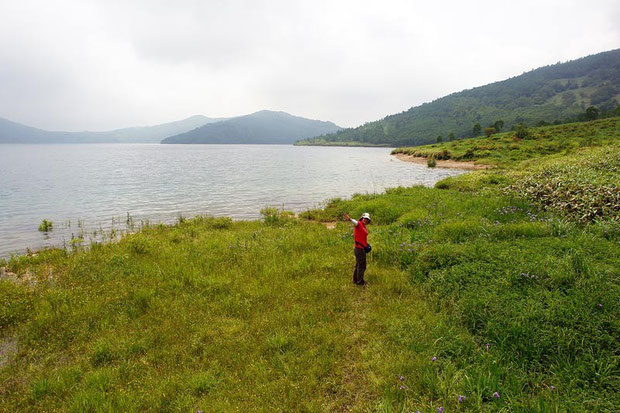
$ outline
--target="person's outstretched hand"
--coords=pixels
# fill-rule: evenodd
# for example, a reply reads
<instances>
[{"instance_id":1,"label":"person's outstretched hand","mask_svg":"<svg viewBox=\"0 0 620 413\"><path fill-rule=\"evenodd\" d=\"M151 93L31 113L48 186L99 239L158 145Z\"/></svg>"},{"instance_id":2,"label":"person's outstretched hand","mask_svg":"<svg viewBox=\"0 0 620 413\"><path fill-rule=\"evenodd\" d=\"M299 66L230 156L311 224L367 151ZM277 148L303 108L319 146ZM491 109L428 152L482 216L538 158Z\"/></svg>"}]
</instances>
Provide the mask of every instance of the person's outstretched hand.
<instances>
[{"instance_id":1,"label":"person's outstretched hand","mask_svg":"<svg viewBox=\"0 0 620 413\"><path fill-rule=\"evenodd\" d=\"M345 219L349 220L351 219L349 214L347 213L344 214Z\"/></svg>"}]
</instances>

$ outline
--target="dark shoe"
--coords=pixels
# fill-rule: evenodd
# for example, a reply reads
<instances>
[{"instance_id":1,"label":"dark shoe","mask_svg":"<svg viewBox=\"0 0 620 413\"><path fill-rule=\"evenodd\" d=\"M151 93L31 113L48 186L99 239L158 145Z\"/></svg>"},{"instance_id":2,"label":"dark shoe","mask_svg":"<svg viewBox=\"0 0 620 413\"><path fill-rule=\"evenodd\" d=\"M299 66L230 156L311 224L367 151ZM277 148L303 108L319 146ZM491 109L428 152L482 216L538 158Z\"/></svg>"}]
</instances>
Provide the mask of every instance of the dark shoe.
<instances>
[{"instance_id":1,"label":"dark shoe","mask_svg":"<svg viewBox=\"0 0 620 413\"><path fill-rule=\"evenodd\" d=\"M366 286L367 283L364 281L359 282L355 283L356 285L361 286Z\"/></svg>"}]
</instances>

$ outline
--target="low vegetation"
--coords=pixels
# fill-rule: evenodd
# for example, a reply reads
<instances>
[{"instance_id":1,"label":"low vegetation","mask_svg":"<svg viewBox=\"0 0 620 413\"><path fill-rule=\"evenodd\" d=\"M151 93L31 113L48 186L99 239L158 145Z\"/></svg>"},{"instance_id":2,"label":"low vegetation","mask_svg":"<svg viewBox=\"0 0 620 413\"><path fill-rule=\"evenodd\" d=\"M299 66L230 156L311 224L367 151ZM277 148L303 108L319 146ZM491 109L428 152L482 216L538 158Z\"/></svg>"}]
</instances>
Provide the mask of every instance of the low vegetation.
<instances>
[{"instance_id":1,"label":"low vegetation","mask_svg":"<svg viewBox=\"0 0 620 413\"><path fill-rule=\"evenodd\" d=\"M348 200L333 199L323 209L309 210L297 217L277 208L264 208L262 221L234 222L229 219L202 217L181 220L174 226L147 226L115 243L95 244L87 251L49 250L0 262L7 279L0 280L0 348L13 349L0 357L0 410L145 411L426 411L594 411L611 412L620 409L620 230L618 194L620 162L617 119L583 124L573 132L570 125L530 130L532 140L506 143L510 135L491 135L497 145L479 158L479 138L458 142L474 152L474 159L492 161L500 167L449 178L432 187L394 188L382 194L359 194ZM368 211L373 218L367 288L352 286L352 233L350 224L340 221L345 211L355 216ZM513 160L505 146L521 143ZM339 221L333 230L316 221ZM556 149L566 139L568 147Z\"/></svg>"},{"instance_id":2,"label":"low vegetation","mask_svg":"<svg viewBox=\"0 0 620 413\"><path fill-rule=\"evenodd\" d=\"M521 129L493 135L489 137L464 139L422 146L398 148L391 153L400 153L428 158L433 156L437 159L451 159L459 161L473 161L477 163L500 167L511 167L524 160L538 158L554 154L569 154L582 148L620 144L620 117L614 117L594 121L542 127Z\"/></svg>"},{"instance_id":3,"label":"low vegetation","mask_svg":"<svg viewBox=\"0 0 620 413\"><path fill-rule=\"evenodd\" d=\"M38 231L44 232L48 232L52 230L53 228L53 222L50 221L46 219L43 219L41 223L39 224Z\"/></svg>"},{"instance_id":4,"label":"low vegetation","mask_svg":"<svg viewBox=\"0 0 620 413\"><path fill-rule=\"evenodd\" d=\"M513 184L506 189L518 196L532 200L545 209L550 209L563 216L581 222L592 222L598 219L620 220L620 145L616 144L594 148L582 149L570 155L552 156L543 161L533 160L523 163L522 168L507 174Z\"/></svg>"}]
</instances>

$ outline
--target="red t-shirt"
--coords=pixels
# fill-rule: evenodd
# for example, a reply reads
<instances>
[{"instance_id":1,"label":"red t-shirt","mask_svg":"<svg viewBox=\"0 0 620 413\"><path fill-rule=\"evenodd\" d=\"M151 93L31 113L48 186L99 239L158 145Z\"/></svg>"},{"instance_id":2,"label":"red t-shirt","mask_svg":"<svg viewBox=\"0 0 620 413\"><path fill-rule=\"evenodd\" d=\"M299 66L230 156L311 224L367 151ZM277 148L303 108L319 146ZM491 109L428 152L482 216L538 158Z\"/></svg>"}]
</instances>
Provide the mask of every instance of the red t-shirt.
<instances>
[{"instance_id":1,"label":"red t-shirt","mask_svg":"<svg viewBox=\"0 0 620 413\"><path fill-rule=\"evenodd\" d=\"M354 233L355 247L358 248L363 248L367 246L368 245L367 241L368 231L362 221L360 220L356 226L354 228Z\"/></svg>"}]
</instances>

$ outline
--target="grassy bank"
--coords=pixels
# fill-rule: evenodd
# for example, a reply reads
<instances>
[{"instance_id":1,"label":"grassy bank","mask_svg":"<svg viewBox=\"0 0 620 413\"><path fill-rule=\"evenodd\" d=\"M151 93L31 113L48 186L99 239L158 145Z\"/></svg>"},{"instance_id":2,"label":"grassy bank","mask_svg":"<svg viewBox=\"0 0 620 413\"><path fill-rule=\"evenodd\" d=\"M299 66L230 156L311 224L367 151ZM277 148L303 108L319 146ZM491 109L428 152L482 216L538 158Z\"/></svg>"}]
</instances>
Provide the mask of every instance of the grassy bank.
<instances>
[{"instance_id":1,"label":"grassy bank","mask_svg":"<svg viewBox=\"0 0 620 413\"><path fill-rule=\"evenodd\" d=\"M400 148L395 149L392 153L401 153L415 156L426 157L433 156L437 159L448 159L472 161L482 164L500 167L511 167L525 160L538 158L554 154L568 154L581 148L617 144L620 139L620 117L616 117L589 122L572 123L561 125L525 129L520 135L514 131L495 134L489 137L483 137L457 140L429 145Z\"/></svg>"},{"instance_id":2,"label":"grassy bank","mask_svg":"<svg viewBox=\"0 0 620 413\"><path fill-rule=\"evenodd\" d=\"M539 154L516 167L477 172L439 182L436 188L397 188L380 195L358 195L349 200L331 200L324 209L308 211L299 219L268 209L262 222L235 222L220 218L196 218L168 226L150 226L113 244L95 245L88 251L75 253L53 250L0 263L15 276L0 281L0 366L0 410L229 411L434 411L441 406L448 411L617 411L620 406L620 348L620 226L615 213L620 167L615 128L602 132L595 146L584 146L550 156ZM370 212L373 217L367 288L352 286L352 240L350 224L341 222L332 230L315 221L336 221L345 213ZM569 193L583 201L576 210L559 196L565 192L554 184L569 182ZM596 211L582 219L579 211ZM581 194L583 183L594 185ZM600 201L607 205L600 215Z\"/></svg>"}]
</instances>

